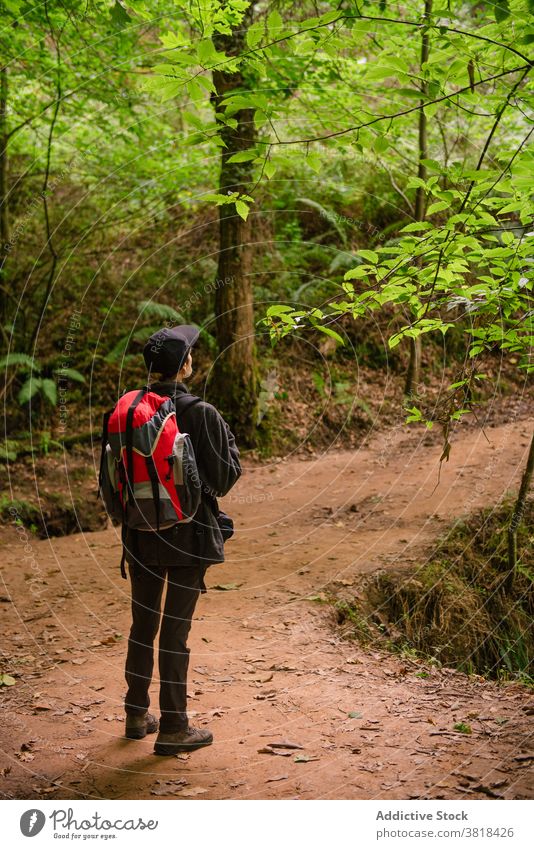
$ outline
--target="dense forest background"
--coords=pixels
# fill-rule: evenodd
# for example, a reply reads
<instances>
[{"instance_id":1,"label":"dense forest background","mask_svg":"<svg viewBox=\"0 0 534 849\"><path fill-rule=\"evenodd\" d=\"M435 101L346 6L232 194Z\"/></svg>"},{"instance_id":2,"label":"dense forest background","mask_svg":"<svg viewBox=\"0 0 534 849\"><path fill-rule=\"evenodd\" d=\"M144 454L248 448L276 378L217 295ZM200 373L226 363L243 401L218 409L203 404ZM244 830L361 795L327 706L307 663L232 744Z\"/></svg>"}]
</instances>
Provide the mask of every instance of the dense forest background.
<instances>
[{"instance_id":1,"label":"dense forest background","mask_svg":"<svg viewBox=\"0 0 534 849\"><path fill-rule=\"evenodd\" d=\"M0 447L4 648L0 653L0 692L6 715L5 798L131 798L181 794L220 798L318 798L341 791L348 798L531 798L534 577L532 278L534 247L533 0L377 0L0 0L0 383L4 429ZM123 393L146 383L142 347L155 329L182 323L199 325L190 390L216 404L235 432L245 472L225 503L237 526L225 565L212 569L196 646L195 706L222 742L217 778L211 761L199 761L204 788L138 771L137 754L118 746L124 717L118 713L130 599L119 573L120 537L96 495L102 416ZM299 740L282 776L269 740L284 738L289 727ZM272 736L274 709L282 731Z\"/></svg>"},{"instance_id":2,"label":"dense forest background","mask_svg":"<svg viewBox=\"0 0 534 849\"><path fill-rule=\"evenodd\" d=\"M46 2L37 4L12 0L3 4L0 132L1 324L7 355L3 360L8 458L25 449L31 430L33 448L90 431L120 390L144 379L140 350L150 331L163 323L195 322L203 328L196 389L206 381L244 443L272 451L291 434L300 441L309 429L304 406L310 402L323 427L322 408L336 430L349 418L359 428L371 425L387 384L396 385L381 414L397 416L403 393L426 401L409 405L413 417L445 423L476 399L495 393L495 378L504 369L499 392L523 385L531 339L528 280L532 185L530 44L534 36L531 2L293 3L208 2L200 10L195 3ZM278 433L282 408L304 415L303 427ZM298 334L272 349L269 336L298 328Z\"/></svg>"}]
</instances>

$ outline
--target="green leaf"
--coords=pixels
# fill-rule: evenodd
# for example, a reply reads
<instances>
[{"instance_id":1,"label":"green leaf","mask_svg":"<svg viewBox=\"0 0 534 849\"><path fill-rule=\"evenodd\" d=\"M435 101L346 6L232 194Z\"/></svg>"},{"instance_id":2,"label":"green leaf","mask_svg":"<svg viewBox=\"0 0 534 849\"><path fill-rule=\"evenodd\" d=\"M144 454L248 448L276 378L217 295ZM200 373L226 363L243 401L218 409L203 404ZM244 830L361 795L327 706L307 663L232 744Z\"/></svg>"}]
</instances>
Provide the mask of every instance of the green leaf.
<instances>
[{"instance_id":1,"label":"green leaf","mask_svg":"<svg viewBox=\"0 0 534 849\"><path fill-rule=\"evenodd\" d=\"M263 21L257 21L250 26L247 31L246 38L247 45L253 50L261 41L265 30Z\"/></svg>"},{"instance_id":2,"label":"green leaf","mask_svg":"<svg viewBox=\"0 0 534 849\"><path fill-rule=\"evenodd\" d=\"M122 28L129 24L132 20L130 16L125 9L118 0L115 0L115 4L110 10L110 16L112 20L118 27Z\"/></svg>"},{"instance_id":3,"label":"green leaf","mask_svg":"<svg viewBox=\"0 0 534 849\"><path fill-rule=\"evenodd\" d=\"M316 173L320 173L322 166L322 161L320 156L317 152L313 151L306 156L306 164Z\"/></svg>"},{"instance_id":4,"label":"green leaf","mask_svg":"<svg viewBox=\"0 0 534 849\"><path fill-rule=\"evenodd\" d=\"M449 208L451 203L447 201L438 201L431 204L428 208L426 212L427 215L431 215L437 212L439 212Z\"/></svg>"},{"instance_id":5,"label":"green leaf","mask_svg":"<svg viewBox=\"0 0 534 849\"><path fill-rule=\"evenodd\" d=\"M273 40L279 38L283 29L283 21L282 17L279 12L275 10L270 13L267 18L267 26L269 33L269 37Z\"/></svg>"},{"instance_id":6,"label":"green leaf","mask_svg":"<svg viewBox=\"0 0 534 849\"><path fill-rule=\"evenodd\" d=\"M369 250L359 250L357 254L370 262L370 263L377 264L379 260L378 254L376 252Z\"/></svg>"},{"instance_id":7,"label":"green leaf","mask_svg":"<svg viewBox=\"0 0 534 849\"><path fill-rule=\"evenodd\" d=\"M418 221L409 224L402 228L401 232L416 232L422 230L431 229L434 227L430 222Z\"/></svg>"},{"instance_id":8,"label":"green leaf","mask_svg":"<svg viewBox=\"0 0 534 849\"><path fill-rule=\"evenodd\" d=\"M15 366L24 366L38 373L40 370L40 365L30 356L23 353L17 353L13 352L8 354L0 359L0 368Z\"/></svg>"},{"instance_id":9,"label":"green leaf","mask_svg":"<svg viewBox=\"0 0 534 849\"><path fill-rule=\"evenodd\" d=\"M249 208L246 203L241 200L237 200L235 203L236 210L239 216L245 221L247 220L249 212Z\"/></svg>"},{"instance_id":10,"label":"green leaf","mask_svg":"<svg viewBox=\"0 0 534 849\"><path fill-rule=\"evenodd\" d=\"M328 326L320 324L315 324L314 322L314 327L335 340L342 345L344 345L344 341L342 337L338 333Z\"/></svg>"},{"instance_id":11,"label":"green leaf","mask_svg":"<svg viewBox=\"0 0 534 849\"><path fill-rule=\"evenodd\" d=\"M508 0L497 0L494 5L494 12L496 21L499 23L505 20L510 16L511 12Z\"/></svg>"},{"instance_id":12,"label":"green leaf","mask_svg":"<svg viewBox=\"0 0 534 849\"><path fill-rule=\"evenodd\" d=\"M389 142L387 138L383 136L378 136L374 143L374 149L377 153L381 153L386 151L389 147Z\"/></svg>"},{"instance_id":13,"label":"green leaf","mask_svg":"<svg viewBox=\"0 0 534 849\"><path fill-rule=\"evenodd\" d=\"M19 404L24 404L30 401L33 396L41 390L42 386L41 378L30 377L22 386L17 396Z\"/></svg>"},{"instance_id":14,"label":"green leaf","mask_svg":"<svg viewBox=\"0 0 534 849\"><path fill-rule=\"evenodd\" d=\"M267 316L277 316L283 314L289 313L289 312L293 313L293 307L286 305L276 304L269 307L266 312Z\"/></svg>"},{"instance_id":15,"label":"green leaf","mask_svg":"<svg viewBox=\"0 0 534 849\"><path fill-rule=\"evenodd\" d=\"M168 32L161 35L160 38L161 43L163 44L165 48L171 50L179 48L184 47L188 45L188 41L182 33L176 33Z\"/></svg>"},{"instance_id":16,"label":"green leaf","mask_svg":"<svg viewBox=\"0 0 534 849\"><path fill-rule=\"evenodd\" d=\"M348 713L348 717L351 718L362 718L363 716L363 714L359 712L355 711L352 711Z\"/></svg>"},{"instance_id":17,"label":"green leaf","mask_svg":"<svg viewBox=\"0 0 534 849\"><path fill-rule=\"evenodd\" d=\"M198 43L197 48L197 56L199 64L204 66L208 65L216 52L215 48L211 39L203 39Z\"/></svg>"},{"instance_id":18,"label":"green leaf","mask_svg":"<svg viewBox=\"0 0 534 849\"><path fill-rule=\"evenodd\" d=\"M65 379L73 380L80 383L85 383L86 381L85 376L75 369L69 368L58 368L56 374L58 379Z\"/></svg>"},{"instance_id":19,"label":"green leaf","mask_svg":"<svg viewBox=\"0 0 534 849\"><path fill-rule=\"evenodd\" d=\"M256 159L258 155L256 150L248 150L240 151L231 156L227 161L230 163L234 163L247 162Z\"/></svg>"},{"instance_id":20,"label":"green leaf","mask_svg":"<svg viewBox=\"0 0 534 849\"><path fill-rule=\"evenodd\" d=\"M174 308L168 305L149 300L143 300L137 304L140 313L142 313L147 316L153 316L163 320L168 319L174 321L178 324L185 323L185 317Z\"/></svg>"},{"instance_id":21,"label":"green leaf","mask_svg":"<svg viewBox=\"0 0 534 849\"><path fill-rule=\"evenodd\" d=\"M57 406L57 386L55 381L47 378L42 380L42 384L41 389L43 395L49 403L53 406Z\"/></svg>"},{"instance_id":22,"label":"green leaf","mask_svg":"<svg viewBox=\"0 0 534 849\"><path fill-rule=\"evenodd\" d=\"M0 686L12 686L16 684L16 679L11 676L5 673L0 673Z\"/></svg>"},{"instance_id":23,"label":"green leaf","mask_svg":"<svg viewBox=\"0 0 534 849\"><path fill-rule=\"evenodd\" d=\"M270 180L275 173L277 169L276 164L271 160L266 160L264 167L264 173L266 178Z\"/></svg>"},{"instance_id":24,"label":"green leaf","mask_svg":"<svg viewBox=\"0 0 534 849\"><path fill-rule=\"evenodd\" d=\"M368 276L368 271L360 266L358 266L353 269L351 269L345 273L344 278L345 280L349 280L363 278Z\"/></svg>"}]
</instances>

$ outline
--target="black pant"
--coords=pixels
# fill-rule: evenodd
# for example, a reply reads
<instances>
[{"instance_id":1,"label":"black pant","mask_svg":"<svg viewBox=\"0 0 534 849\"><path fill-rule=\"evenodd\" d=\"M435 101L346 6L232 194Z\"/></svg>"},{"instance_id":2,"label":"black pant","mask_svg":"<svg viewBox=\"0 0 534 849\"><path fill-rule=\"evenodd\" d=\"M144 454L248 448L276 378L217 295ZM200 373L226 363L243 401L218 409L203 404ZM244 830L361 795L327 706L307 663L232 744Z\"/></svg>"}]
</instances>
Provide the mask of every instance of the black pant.
<instances>
[{"instance_id":1,"label":"black pant","mask_svg":"<svg viewBox=\"0 0 534 849\"><path fill-rule=\"evenodd\" d=\"M125 709L128 714L142 714L148 709L150 701L148 692L152 677L154 658L154 641L160 625L161 598L167 576L167 589L159 639L160 707L161 711L160 730L167 734L187 728L187 675L189 660L189 650L186 645L192 618L202 585L203 569L198 567L180 568L135 565L129 567L132 591L132 624L129 636L125 675L128 686L128 691L125 700Z\"/></svg>"}]
</instances>

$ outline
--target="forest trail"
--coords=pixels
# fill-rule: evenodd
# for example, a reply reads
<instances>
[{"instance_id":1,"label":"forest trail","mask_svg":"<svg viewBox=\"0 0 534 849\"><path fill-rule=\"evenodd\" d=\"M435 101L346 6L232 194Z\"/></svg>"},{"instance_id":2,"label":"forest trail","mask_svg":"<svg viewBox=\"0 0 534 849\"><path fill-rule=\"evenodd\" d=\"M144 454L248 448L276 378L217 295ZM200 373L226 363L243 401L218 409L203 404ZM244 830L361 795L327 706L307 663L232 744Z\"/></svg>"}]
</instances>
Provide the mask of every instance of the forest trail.
<instances>
[{"instance_id":1,"label":"forest trail","mask_svg":"<svg viewBox=\"0 0 534 849\"><path fill-rule=\"evenodd\" d=\"M27 540L11 528L1 554L8 585L2 588L4 651L18 677L16 686L2 688L2 797L7 798L338 798L365 799L442 798L531 798L532 786L534 696L518 684L501 685L362 647L338 637L331 608L307 600L336 579L348 586L358 573L413 564L447 523L492 502L517 485L528 449L529 421L517 421L485 430L460 429L435 490L440 447L435 436L422 436L401 427L377 435L357 451L334 451L308 460L292 459L249 467L223 506L235 519L239 532L227 546L227 563L207 572L208 593L200 598L192 630L189 692L192 721L213 729L214 746L172 759L153 756L153 736L136 742L123 739L123 668L129 621L128 586L119 575L120 544L116 529L43 541ZM301 748L260 752L271 744L287 741ZM472 726L472 735L455 732L452 726L463 720ZM157 705L157 683L151 689L153 707ZM28 560L22 561L25 543L32 549Z\"/></svg>"}]
</instances>

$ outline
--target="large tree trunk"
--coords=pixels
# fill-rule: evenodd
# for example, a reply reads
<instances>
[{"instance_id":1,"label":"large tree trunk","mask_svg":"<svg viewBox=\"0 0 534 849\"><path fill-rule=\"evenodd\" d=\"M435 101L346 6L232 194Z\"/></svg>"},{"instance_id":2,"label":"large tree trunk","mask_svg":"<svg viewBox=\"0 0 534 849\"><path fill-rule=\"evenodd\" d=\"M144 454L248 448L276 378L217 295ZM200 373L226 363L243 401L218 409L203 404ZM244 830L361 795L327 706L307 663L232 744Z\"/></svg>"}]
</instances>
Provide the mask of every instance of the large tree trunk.
<instances>
[{"instance_id":1,"label":"large tree trunk","mask_svg":"<svg viewBox=\"0 0 534 849\"><path fill-rule=\"evenodd\" d=\"M220 244L215 297L216 331L219 353L214 369L212 388L214 399L243 444L251 446L255 443L257 399L253 299L251 268L252 254L250 217L246 222L237 214L234 203L219 206ZM220 122L220 135L227 146L222 148L219 190L221 194L236 192L248 194L251 188L252 168L250 163L232 163L228 160L236 153L252 147L255 142L254 110L247 108L231 115L238 122L235 130ZM220 101L237 89L247 89L247 84L241 73L230 74L215 70L212 74L216 92L212 99L216 113L224 114L225 108ZM237 55L243 48L247 25L243 22L243 28L230 36L218 36L214 41L217 47L230 55Z\"/></svg>"},{"instance_id":2,"label":"large tree trunk","mask_svg":"<svg viewBox=\"0 0 534 849\"><path fill-rule=\"evenodd\" d=\"M410 357L405 382L405 395L410 396L416 392L419 381L421 357L421 336L410 340ZM418 177L425 181L427 177L427 168L423 160L427 158L427 118L422 107L418 117ZM425 192L422 186L418 186L416 191L415 204L415 221L423 221L425 217ZM428 30L423 30L421 37L421 54L420 61L421 67L428 61L430 48ZM425 19L429 17L432 11L432 0L425 0ZM428 94L428 83L424 80L421 85L421 91L425 99L421 101L421 106L425 101Z\"/></svg>"},{"instance_id":3,"label":"large tree trunk","mask_svg":"<svg viewBox=\"0 0 534 849\"><path fill-rule=\"evenodd\" d=\"M8 197L9 191L8 168L8 152L7 148L9 139L7 127L7 111L8 83L7 68L0 68L0 323L4 323L7 316L7 295L6 264L10 248L10 230Z\"/></svg>"}]
</instances>

